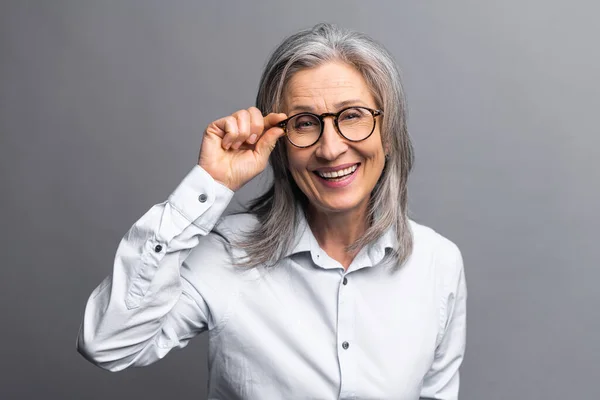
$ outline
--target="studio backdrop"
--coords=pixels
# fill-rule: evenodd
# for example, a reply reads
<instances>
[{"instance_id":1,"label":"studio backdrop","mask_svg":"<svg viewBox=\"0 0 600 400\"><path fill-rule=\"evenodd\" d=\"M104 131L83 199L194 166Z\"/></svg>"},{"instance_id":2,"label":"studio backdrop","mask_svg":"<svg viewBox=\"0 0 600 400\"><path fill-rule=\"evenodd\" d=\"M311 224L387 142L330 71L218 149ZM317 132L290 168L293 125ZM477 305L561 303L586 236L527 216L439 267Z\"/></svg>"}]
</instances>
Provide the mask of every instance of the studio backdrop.
<instances>
[{"instance_id":1,"label":"studio backdrop","mask_svg":"<svg viewBox=\"0 0 600 400\"><path fill-rule=\"evenodd\" d=\"M556 399L596 398L600 369L599 254L600 198L599 165L600 61L597 1L519 0L491 1L240 1L76 0L30 1L9 0L0 2L0 191L1 235L0 302L2 306L0 399L206 399L206 334L193 340L189 346L148 367L111 374L92 365L76 352L75 341L86 300L94 288L111 270L117 245L130 226L154 204L164 201L197 160L203 130L210 121L253 105L260 74L269 54L285 36L323 21L365 32L387 46L402 69L409 110L409 129L415 145L416 163L409 184L410 216L453 240L463 252L469 294L467 352L461 372L461 400ZM268 172L240 190L230 208L239 208L268 187Z\"/></svg>"}]
</instances>

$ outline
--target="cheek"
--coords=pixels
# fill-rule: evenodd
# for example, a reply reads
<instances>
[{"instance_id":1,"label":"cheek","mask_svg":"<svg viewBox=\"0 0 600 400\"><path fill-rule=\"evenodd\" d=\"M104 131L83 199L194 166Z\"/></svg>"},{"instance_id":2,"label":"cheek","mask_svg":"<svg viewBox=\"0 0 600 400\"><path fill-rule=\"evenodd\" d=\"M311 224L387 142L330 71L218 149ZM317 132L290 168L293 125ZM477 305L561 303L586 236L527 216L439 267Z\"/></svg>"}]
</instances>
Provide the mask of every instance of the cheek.
<instances>
[{"instance_id":1,"label":"cheek","mask_svg":"<svg viewBox=\"0 0 600 400\"><path fill-rule=\"evenodd\" d=\"M288 163L287 168L296 184L303 192L306 185L310 186L309 179L310 181L310 173L307 169L307 167L310 156L305 154L299 149L294 148L292 149L286 148L287 155L287 159Z\"/></svg>"},{"instance_id":2,"label":"cheek","mask_svg":"<svg viewBox=\"0 0 600 400\"><path fill-rule=\"evenodd\" d=\"M374 146L365 152L364 155L367 162L368 168L368 173L369 179L373 179L378 180L381 176L382 173L385 166L385 152L380 143L378 145Z\"/></svg>"},{"instance_id":3,"label":"cheek","mask_svg":"<svg viewBox=\"0 0 600 400\"><path fill-rule=\"evenodd\" d=\"M288 164L287 166L292 174L301 173L306 171L306 167L308 163L308 156L304 154L301 150L291 146L288 142L286 145L286 149Z\"/></svg>"}]
</instances>

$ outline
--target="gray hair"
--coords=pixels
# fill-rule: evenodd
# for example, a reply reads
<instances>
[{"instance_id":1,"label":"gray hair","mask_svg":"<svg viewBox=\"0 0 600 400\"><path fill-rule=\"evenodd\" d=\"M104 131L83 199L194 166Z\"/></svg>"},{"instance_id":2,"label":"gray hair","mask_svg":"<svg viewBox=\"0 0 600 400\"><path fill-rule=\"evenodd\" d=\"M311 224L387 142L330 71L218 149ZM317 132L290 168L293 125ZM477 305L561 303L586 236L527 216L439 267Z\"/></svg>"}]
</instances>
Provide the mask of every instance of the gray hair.
<instances>
[{"instance_id":1,"label":"gray hair","mask_svg":"<svg viewBox=\"0 0 600 400\"><path fill-rule=\"evenodd\" d=\"M369 205L368 218L371 223L367 231L346 250L355 251L378 239L392 226L397 236L397 247L387 255L396 266L403 264L412 251L413 241L407 214L407 181L413 162L413 151L406 124L406 105L399 72L393 58L387 50L365 34L346 30L330 24L319 24L310 29L301 31L286 38L274 51L263 71L256 100L256 106L266 115L272 112L280 112L284 88L292 76L299 71L333 61L340 61L352 66L361 73L372 92L378 107L384 110L381 128L382 142L388 154L382 174L372 193ZM250 204L248 211L256 216L259 222L256 228L237 243L246 251L247 256L242 266L274 265L293 245L297 217L296 210L299 204L305 212L308 200L296 184L287 168L288 162L284 143L280 139L270 157L274 181L269 190Z\"/></svg>"}]
</instances>

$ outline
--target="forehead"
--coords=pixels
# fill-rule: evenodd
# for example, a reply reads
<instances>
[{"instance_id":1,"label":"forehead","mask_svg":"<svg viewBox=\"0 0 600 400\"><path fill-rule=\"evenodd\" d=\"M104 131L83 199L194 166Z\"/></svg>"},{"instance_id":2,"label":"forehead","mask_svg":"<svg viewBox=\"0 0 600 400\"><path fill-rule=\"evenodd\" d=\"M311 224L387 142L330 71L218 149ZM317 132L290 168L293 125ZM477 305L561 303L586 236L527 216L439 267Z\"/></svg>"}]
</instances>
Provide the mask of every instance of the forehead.
<instances>
[{"instance_id":1,"label":"forehead","mask_svg":"<svg viewBox=\"0 0 600 400\"><path fill-rule=\"evenodd\" d=\"M283 94L283 105L286 113L306 111L317 112L331 112L336 111L343 105L348 105L349 100L354 105L360 105L375 108L375 102L370 89L361 73L351 66L340 62L329 62L316 67L298 71L289 79Z\"/></svg>"}]
</instances>

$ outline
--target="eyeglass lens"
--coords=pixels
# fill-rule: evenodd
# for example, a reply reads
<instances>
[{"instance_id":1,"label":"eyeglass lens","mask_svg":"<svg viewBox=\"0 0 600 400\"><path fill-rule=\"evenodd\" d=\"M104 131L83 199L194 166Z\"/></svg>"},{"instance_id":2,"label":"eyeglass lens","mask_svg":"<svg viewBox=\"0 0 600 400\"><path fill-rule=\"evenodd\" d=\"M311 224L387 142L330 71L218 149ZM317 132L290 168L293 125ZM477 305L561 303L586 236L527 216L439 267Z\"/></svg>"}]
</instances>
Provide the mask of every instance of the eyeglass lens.
<instances>
[{"instance_id":1,"label":"eyeglass lens","mask_svg":"<svg viewBox=\"0 0 600 400\"><path fill-rule=\"evenodd\" d=\"M374 117L370 111L360 107L345 109L339 116L337 122L338 129L343 136L350 140L357 141L362 140L371 134L374 127ZM293 143L299 146L308 146L314 144L319 138L321 131L321 121L317 116L310 114L299 114L288 121L286 130L289 138Z\"/></svg>"}]
</instances>

